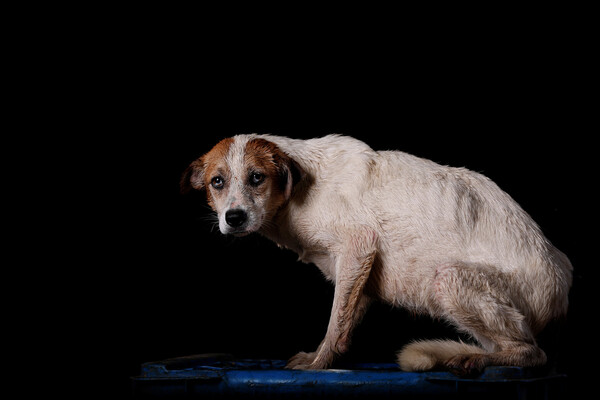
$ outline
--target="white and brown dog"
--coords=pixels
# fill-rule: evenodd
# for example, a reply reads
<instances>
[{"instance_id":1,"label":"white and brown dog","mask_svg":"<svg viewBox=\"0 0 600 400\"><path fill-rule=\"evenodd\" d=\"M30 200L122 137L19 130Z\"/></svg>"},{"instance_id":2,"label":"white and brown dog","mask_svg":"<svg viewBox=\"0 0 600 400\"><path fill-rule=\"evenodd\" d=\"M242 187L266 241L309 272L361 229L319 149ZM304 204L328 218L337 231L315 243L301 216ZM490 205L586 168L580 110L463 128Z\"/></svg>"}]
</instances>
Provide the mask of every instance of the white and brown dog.
<instances>
[{"instance_id":1,"label":"white and brown dog","mask_svg":"<svg viewBox=\"0 0 600 400\"><path fill-rule=\"evenodd\" d=\"M277 136L251 134L225 139L188 167L182 179L182 188L206 189L209 204L217 212L221 233L239 236L259 232L280 245L298 253L302 261L315 264L335 286L334 302L326 335L316 352L296 354L286 366L297 369L323 369L330 366L335 357L348 349L351 333L373 299L445 320L475 339L477 344L449 341L415 341L399 351L398 363L406 371L420 371L440 367L448 368L457 373L474 373L489 365L536 366L546 363L546 355L537 345L535 336L550 321L566 314L573 269L567 257L552 245L529 215L508 195L486 177L463 168L451 168L398 151L375 151L359 140L335 134L306 141Z\"/></svg>"}]
</instances>

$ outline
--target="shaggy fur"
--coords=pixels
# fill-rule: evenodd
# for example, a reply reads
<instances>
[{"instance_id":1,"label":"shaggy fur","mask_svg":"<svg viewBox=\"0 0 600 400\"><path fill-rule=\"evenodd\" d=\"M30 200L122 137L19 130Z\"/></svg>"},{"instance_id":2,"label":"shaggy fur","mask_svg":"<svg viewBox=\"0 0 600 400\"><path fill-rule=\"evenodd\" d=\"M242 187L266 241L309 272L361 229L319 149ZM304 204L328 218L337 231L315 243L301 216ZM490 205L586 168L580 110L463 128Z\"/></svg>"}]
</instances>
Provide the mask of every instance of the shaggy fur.
<instances>
[{"instance_id":1,"label":"shaggy fur","mask_svg":"<svg viewBox=\"0 0 600 400\"><path fill-rule=\"evenodd\" d=\"M296 251L302 261L315 264L335 286L333 306L326 335L316 352L298 354L290 359L287 367L298 369L322 369L330 366L335 357L348 349L352 332L373 299L446 320L474 338L476 345L447 341L412 342L399 353L398 361L402 369L415 372L444 366L458 373L474 373L489 365L537 366L545 363L547 355L536 345L535 335L550 321L565 315L572 272L570 261L546 239L536 224L512 198L486 177L463 168L448 167L398 151L373 151L366 143L336 134L306 141L268 135L239 135L220 142L208 153L191 164L182 177L182 188L206 189L209 204L218 214L221 233L240 236L257 231L283 247Z\"/></svg>"}]
</instances>

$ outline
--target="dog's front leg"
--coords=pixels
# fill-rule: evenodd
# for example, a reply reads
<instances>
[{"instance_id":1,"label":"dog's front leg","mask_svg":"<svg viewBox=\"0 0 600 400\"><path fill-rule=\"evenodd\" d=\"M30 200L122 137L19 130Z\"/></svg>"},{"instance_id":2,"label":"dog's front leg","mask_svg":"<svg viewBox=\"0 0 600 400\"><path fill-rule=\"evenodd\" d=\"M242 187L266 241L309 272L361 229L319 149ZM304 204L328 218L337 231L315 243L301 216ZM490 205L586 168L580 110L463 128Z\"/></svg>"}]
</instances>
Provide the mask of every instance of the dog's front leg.
<instances>
[{"instance_id":1,"label":"dog's front leg","mask_svg":"<svg viewBox=\"0 0 600 400\"><path fill-rule=\"evenodd\" d=\"M315 353L299 353L290 359L286 367L296 369L324 369L331 365L336 355L345 353L349 347L352 330L361 319L368 306L370 299L363 294L363 288L368 278L375 258L377 235L372 230L362 229L348 236L348 240L344 243L336 261L336 283L332 310L326 335Z\"/></svg>"}]
</instances>

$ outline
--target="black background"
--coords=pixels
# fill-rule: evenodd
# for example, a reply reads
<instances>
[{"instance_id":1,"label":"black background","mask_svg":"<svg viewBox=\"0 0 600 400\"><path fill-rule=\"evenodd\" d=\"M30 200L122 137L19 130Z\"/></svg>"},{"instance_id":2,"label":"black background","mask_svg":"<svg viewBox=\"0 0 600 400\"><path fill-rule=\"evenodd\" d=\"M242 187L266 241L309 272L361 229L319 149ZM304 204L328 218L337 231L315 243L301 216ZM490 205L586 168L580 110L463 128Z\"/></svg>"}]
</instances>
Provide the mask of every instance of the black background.
<instances>
[{"instance_id":1,"label":"black background","mask_svg":"<svg viewBox=\"0 0 600 400\"><path fill-rule=\"evenodd\" d=\"M356 137L377 150L401 150L448 165L463 166L489 176L522 205L540 225L550 240L570 257L575 269L570 311L563 339L562 367L579 386L584 369L580 355L587 354L590 278L590 266L584 243L591 220L591 146L595 146L586 122L592 107L586 101L585 55L560 33L529 31L516 35L458 29L453 36L422 31L397 32L388 24L368 36L350 31L331 32L323 39L308 41L300 29L287 39L275 40L280 26L230 36L224 27L208 29L199 23L156 20L136 25L123 24L116 35L106 27L88 40L76 67L70 69L69 109L54 118L70 115L64 131L77 134L67 142L75 147L76 161L66 167L80 186L72 189L87 208L77 209L75 265L79 265L78 280L64 302L74 309L83 298L87 308L71 339L88 337L88 343L78 344L84 357L107 360L110 367L103 369L104 385L127 391L142 362L206 352L227 352L239 357L288 358L300 351L314 351L325 333L334 289L314 266L298 263L296 254L281 250L257 234L238 239L221 236L202 193L179 194L179 179L185 167L223 138L242 133L269 133L307 139L335 132ZM445 324L375 303L355 333L349 357L367 361L393 361L395 352L412 339L456 335Z\"/></svg>"}]
</instances>

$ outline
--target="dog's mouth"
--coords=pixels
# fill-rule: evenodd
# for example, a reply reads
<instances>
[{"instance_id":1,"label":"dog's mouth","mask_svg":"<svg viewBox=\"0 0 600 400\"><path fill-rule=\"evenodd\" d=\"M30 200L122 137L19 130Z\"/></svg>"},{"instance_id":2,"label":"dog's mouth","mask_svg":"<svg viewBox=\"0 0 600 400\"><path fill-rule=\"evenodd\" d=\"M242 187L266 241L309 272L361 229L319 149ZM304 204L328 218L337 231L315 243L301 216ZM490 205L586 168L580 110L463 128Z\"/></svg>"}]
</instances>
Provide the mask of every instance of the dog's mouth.
<instances>
[{"instance_id":1,"label":"dog's mouth","mask_svg":"<svg viewBox=\"0 0 600 400\"><path fill-rule=\"evenodd\" d=\"M248 235L254 231L246 230L234 230L227 233L230 234L236 237L243 237Z\"/></svg>"}]
</instances>

